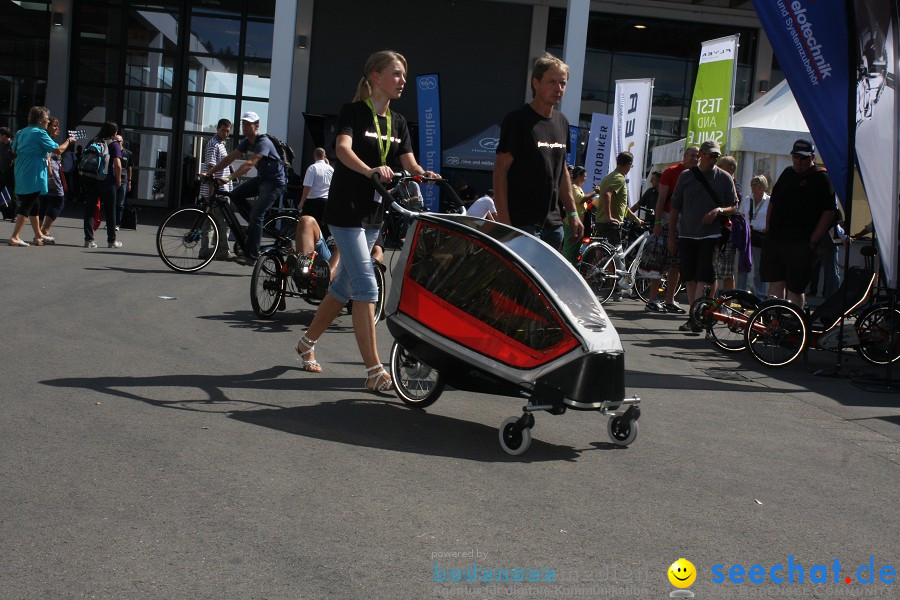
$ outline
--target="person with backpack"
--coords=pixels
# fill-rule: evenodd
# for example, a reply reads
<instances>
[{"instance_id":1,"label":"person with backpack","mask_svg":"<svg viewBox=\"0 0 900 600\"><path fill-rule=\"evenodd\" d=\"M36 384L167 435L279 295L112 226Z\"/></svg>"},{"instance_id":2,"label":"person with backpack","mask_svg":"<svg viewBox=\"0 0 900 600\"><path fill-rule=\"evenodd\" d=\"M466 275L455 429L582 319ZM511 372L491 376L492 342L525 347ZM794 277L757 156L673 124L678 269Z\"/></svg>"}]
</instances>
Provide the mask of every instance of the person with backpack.
<instances>
[{"instance_id":1,"label":"person with backpack","mask_svg":"<svg viewBox=\"0 0 900 600\"><path fill-rule=\"evenodd\" d=\"M94 220L98 197L101 203L107 225L107 240L108 248L119 248L124 245L116 239L116 192L122 177L121 146L116 139L118 125L113 122L105 122L101 128L97 136L83 151L79 166L79 173L83 182L85 203L83 215L84 248L96 248L97 244L94 240Z\"/></svg>"},{"instance_id":2,"label":"person with backpack","mask_svg":"<svg viewBox=\"0 0 900 600\"><path fill-rule=\"evenodd\" d=\"M284 194L287 182L285 162L271 136L259 134L259 115L249 110L241 116L242 133L244 137L234 150L214 166L207 169L206 176L213 176L245 153L249 153L249 159L229 176L225 178L227 182L242 176L255 166L257 170L257 176L241 184L229 195L244 215L248 214L248 247L243 249L243 254L234 260L240 264L250 266L256 264L263 228L264 218L267 212ZM251 205L247 199L252 196L257 196L257 201Z\"/></svg>"},{"instance_id":3,"label":"person with backpack","mask_svg":"<svg viewBox=\"0 0 900 600\"><path fill-rule=\"evenodd\" d=\"M25 247L30 245L19 237L27 219L30 223L34 232L34 244L38 246L43 245L45 239L49 242L54 241L41 232L38 220L39 206L38 202L40 195L48 193L48 175L47 158L51 152L62 153L74 139L71 137L62 144L55 143L46 131L50 121L49 109L42 106L33 106L29 112L28 126L17 132L13 146L15 157L15 191L20 201L13 233L8 240L8 246Z\"/></svg>"}]
</instances>

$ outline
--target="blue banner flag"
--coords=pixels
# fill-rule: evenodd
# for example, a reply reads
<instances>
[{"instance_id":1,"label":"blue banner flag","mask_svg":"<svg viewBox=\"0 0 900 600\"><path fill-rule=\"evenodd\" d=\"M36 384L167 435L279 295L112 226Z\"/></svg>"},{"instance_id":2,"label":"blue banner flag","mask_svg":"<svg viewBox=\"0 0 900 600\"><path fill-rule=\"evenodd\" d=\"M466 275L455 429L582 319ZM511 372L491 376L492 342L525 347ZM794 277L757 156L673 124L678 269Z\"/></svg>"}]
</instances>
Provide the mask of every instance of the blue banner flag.
<instances>
[{"instance_id":1,"label":"blue banner flag","mask_svg":"<svg viewBox=\"0 0 900 600\"><path fill-rule=\"evenodd\" d=\"M827 167L835 189L843 204L845 211L849 211L850 201L847 185L850 180L850 134L853 125L849 109L850 76L848 54L849 33L846 0L753 0L754 7L813 138L819 154ZM788 152L790 148L772 149L772 152Z\"/></svg>"},{"instance_id":2,"label":"blue banner flag","mask_svg":"<svg viewBox=\"0 0 900 600\"><path fill-rule=\"evenodd\" d=\"M418 105L419 135L419 164L427 171L439 172L441 163L441 141L439 77L436 73L416 76L416 85ZM429 212L439 212L439 186L435 185L421 185L424 205Z\"/></svg>"}]
</instances>

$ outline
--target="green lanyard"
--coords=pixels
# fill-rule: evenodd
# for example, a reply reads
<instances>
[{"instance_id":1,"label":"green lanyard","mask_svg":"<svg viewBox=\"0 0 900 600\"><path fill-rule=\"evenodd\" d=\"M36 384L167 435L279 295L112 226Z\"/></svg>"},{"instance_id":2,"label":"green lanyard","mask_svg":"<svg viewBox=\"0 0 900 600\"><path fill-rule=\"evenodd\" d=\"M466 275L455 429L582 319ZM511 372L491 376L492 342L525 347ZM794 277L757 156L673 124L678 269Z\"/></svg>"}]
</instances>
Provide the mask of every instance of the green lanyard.
<instances>
[{"instance_id":1,"label":"green lanyard","mask_svg":"<svg viewBox=\"0 0 900 600\"><path fill-rule=\"evenodd\" d=\"M386 119L386 124L387 132L386 139L383 140L378 116L371 98L364 100L372 112L377 140L381 156L381 166L386 165L387 158L390 148L391 142L392 122L390 109L387 110Z\"/></svg>"}]
</instances>

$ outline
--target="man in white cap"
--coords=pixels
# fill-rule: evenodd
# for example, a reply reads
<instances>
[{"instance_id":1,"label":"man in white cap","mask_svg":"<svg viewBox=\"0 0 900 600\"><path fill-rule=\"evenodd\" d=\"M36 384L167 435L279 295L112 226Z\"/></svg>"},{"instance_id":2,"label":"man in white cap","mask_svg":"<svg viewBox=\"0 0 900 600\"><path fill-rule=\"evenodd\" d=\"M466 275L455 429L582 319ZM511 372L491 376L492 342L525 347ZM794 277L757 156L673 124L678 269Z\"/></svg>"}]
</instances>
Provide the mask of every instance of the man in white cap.
<instances>
[{"instance_id":1,"label":"man in white cap","mask_svg":"<svg viewBox=\"0 0 900 600\"><path fill-rule=\"evenodd\" d=\"M722 153L719 144L712 139L701 143L699 165L683 171L679 177L673 192L670 213L668 245L670 253L676 252L676 242L681 259L680 274L685 284L690 306L703 292L703 285L713 285L716 279L714 260L721 235L720 217L735 214L737 210L737 196L733 179L730 174L715 165ZM700 332L702 328L690 319L678 329L682 331Z\"/></svg>"},{"instance_id":2,"label":"man in white cap","mask_svg":"<svg viewBox=\"0 0 900 600\"><path fill-rule=\"evenodd\" d=\"M250 266L257 261L265 214L283 195L287 181L284 165L273 142L267 136L259 134L259 115L249 110L241 116L242 133L244 137L234 150L223 159L206 171L206 175L214 175L244 154L249 153L249 159L228 177L228 181L240 177L253 167L257 168L257 176L241 184L229 195L245 214L249 212L248 243L242 256L235 259L238 263ZM251 206L247 199L255 195L258 199Z\"/></svg>"}]
</instances>

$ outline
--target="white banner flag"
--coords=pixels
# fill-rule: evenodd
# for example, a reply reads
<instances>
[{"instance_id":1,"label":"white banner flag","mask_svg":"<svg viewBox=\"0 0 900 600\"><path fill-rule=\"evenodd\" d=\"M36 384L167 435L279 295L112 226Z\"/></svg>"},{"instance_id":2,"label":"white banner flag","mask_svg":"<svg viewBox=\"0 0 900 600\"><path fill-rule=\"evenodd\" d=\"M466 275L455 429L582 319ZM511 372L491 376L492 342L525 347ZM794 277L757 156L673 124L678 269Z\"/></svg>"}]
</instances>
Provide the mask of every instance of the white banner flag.
<instances>
[{"instance_id":1,"label":"white banner flag","mask_svg":"<svg viewBox=\"0 0 900 600\"><path fill-rule=\"evenodd\" d=\"M608 172L616 168L615 157L621 152L626 151L632 153L634 157L633 167L627 178L628 202L630 206L640 198L641 184L646 158L653 87L653 79L632 79L630 80L617 80L614 100L613 123L613 137Z\"/></svg>"},{"instance_id":2,"label":"white banner flag","mask_svg":"<svg viewBox=\"0 0 900 600\"><path fill-rule=\"evenodd\" d=\"M598 185L609 172L610 157L612 136L612 115L593 113L584 166L587 172L586 180L582 187L586 193L590 193L594 187Z\"/></svg>"}]
</instances>

